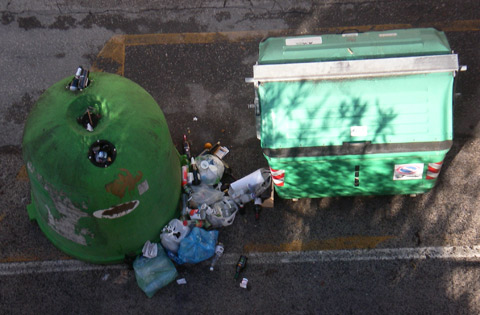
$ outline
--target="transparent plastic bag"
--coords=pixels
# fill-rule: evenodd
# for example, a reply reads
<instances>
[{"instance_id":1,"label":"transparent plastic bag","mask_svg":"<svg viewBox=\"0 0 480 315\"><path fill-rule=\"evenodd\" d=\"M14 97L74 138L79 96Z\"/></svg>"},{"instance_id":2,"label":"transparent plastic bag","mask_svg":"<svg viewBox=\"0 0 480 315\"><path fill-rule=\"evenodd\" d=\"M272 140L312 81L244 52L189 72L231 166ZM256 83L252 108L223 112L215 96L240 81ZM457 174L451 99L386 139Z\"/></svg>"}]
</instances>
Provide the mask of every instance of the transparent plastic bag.
<instances>
[{"instance_id":1,"label":"transparent plastic bag","mask_svg":"<svg viewBox=\"0 0 480 315\"><path fill-rule=\"evenodd\" d=\"M157 243L158 249L157 257L151 258L147 258L143 256L138 256L133 263L137 284L150 299L158 290L172 282L178 275L177 271L173 263L167 256L163 248Z\"/></svg>"},{"instance_id":2,"label":"transparent plastic bag","mask_svg":"<svg viewBox=\"0 0 480 315\"><path fill-rule=\"evenodd\" d=\"M195 159L201 179L201 182L207 185L214 185L219 183L223 175L224 171L224 165L222 161L217 157L209 154L199 156Z\"/></svg>"},{"instance_id":3,"label":"transparent plastic bag","mask_svg":"<svg viewBox=\"0 0 480 315\"><path fill-rule=\"evenodd\" d=\"M207 220L211 223L214 228L216 228L224 226L228 226L232 224L235 218L236 214L238 210L238 206L232 198L225 196L222 200L217 202L213 204L209 211L207 211Z\"/></svg>"},{"instance_id":4,"label":"transparent plastic bag","mask_svg":"<svg viewBox=\"0 0 480 315\"><path fill-rule=\"evenodd\" d=\"M207 231L201 228L194 227L188 236L181 241L180 246L178 250L178 258L185 263L190 263L195 264L208 259L212 257L215 253L215 247L217 242L218 234L218 230Z\"/></svg>"},{"instance_id":5,"label":"transparent plastic bag","mask_svg":"<svg viewBox=\"0 0 480 315\"><path fill-rule=\"evenodd\" d=\"M190 200L189 199L189 204L191 208L197 208L203 204L211 205L216 202L222 200L224 193L218 190L212 188L202 183L201 185L196 186L192 186L193 193Z\"/></svg>"}]
</instances>

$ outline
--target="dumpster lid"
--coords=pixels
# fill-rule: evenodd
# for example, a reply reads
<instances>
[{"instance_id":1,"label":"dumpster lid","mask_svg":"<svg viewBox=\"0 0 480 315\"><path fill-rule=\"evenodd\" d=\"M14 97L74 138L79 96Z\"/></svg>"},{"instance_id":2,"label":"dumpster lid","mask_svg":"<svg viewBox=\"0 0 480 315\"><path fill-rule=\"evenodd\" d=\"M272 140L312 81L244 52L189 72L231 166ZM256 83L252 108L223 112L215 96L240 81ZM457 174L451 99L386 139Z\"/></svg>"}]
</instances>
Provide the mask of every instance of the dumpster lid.
<instances>
[{"instance_id":1,"label":"dumpster lid","mask_svg":"<svg viewBox=\"0 0 480 315\"><path fill-rule=\"evenodd\" d=\"M431 28L417 28L415 29L403 29L383 31L376 31L361 33L330 34L287 37L276 37L268 38L259 44L259 64L279 64L305 62L316 62L325 61L371 59L413 56L423 56L447 54L452 52L444 33Z\"/></svg>"}]
</instances>

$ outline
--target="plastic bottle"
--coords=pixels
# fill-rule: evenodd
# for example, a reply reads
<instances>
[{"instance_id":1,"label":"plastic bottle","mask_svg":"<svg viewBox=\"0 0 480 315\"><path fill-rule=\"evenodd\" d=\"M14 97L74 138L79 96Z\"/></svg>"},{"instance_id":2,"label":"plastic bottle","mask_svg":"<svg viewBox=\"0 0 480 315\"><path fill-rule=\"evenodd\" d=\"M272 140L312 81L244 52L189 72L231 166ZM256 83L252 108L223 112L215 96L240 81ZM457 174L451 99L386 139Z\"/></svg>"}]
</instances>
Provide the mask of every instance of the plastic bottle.
<instances>
[{"instance_id":1,"label":"plastic bottle","mask_svg":"<svg viewBox=\"0 0 480 315\"><path fill-rule=\"evenodd\" d=\"M190 197L193 193L193 191L191 187L187 184L188 185L183 186L183 189L186 194Z\"/></svg>"},{"instance_id":2,"label":"plastic bottle","mask_svg":"<svg viewBox=\"0 0 480 315\"><path fill-rule=\"evenodd\" d=\"M187 202L188 197L186 193L183 193L182 196L182 207L181 216L181 220L185 220L186 219L188 215L188 211Z\"/></svg>"},{"instance_id":3,"label":"plastic bottle","mask_svg":"<svg viewBox=\"0 0 480 315\"><path fill-rule=\"evenodd\" d=\"M80 65L77 69L76 73L74 78L70 84L69 89L72 91L76 91L78 87L81 74L82 74L83 69Z\"/></svg>"},{"instance_id":4,"label":"plastic bottle","mask_svg":"<svg viewBox=\"0 0 480 315\"><path fill-rule=\"evenodd\" d=\"M193 175L193 180L192 184L196 186L200 184L200 179L197 166L195 160L195 158L191 157L191 163Z\"/></svg>"},{"instance_id":5,"label":"plastic bottle","mask_svg":"<svg viewBox=\"0 0 480 315\"><path fill-rule=\"evenodd\" d=\"M78 87L80 91L84 89L88 84L88 79L89 71L87 70L82 70L81 74L79 78L79 80Z\"/></svg>"},{"instance_id":6,"label":"plastic bottle","mask_svg":"<svg viewBox=\"0 0 480 315\"><path fill-rule=\"evenodd\" d=\"M218 260L223 254L224 250L224 247L222 243L218 243L215 248L215 255L213 259L212 260L210 267L210 271L213 271L214 269L214 267Z\"/></svg>"},{"instance_id":7,"label":"plastic bottle","mask_svg":"<svg viewBox=\"0 0 480 315\"><path fill-rule=\"evenodd\" d=\"M258 221L260 217L260 213L262 209L261 202L262 204L261 198L255 198L255 220Z\"/></svg>"},{"instance_id":8,"label":"plastic bottle","mask_svg":"<svg viewBox=\"0 0 480 315\"><path fill-rule=\"evenodd\" d=\"M82 73L83 69L82 65L81 67L80 65L77 69L75 76L75 77L79 78Z\"/></svg>"},{"instance_id":9,"label":"plastic bottle","mask_svg":"<svg viewBox=\"0 0 480 315\"><path fill-rule=\"evenodd\" d=\"M182 187L185 187L188 183L188 167L187 165L183 165L182 168Z\"/></svg>"},{"instance_id":10,"label":"plastic bottle","mask_svg":"<svg viewBox=\"0 0 480 315\"><path fill-rule=\"evenodd\" d=\"M190 209L188 213L189 213L190 218L194 220L205 220L207 212L207 210L211 207L208 207L208 205L204 203L204 204L200 205L202 206L198 209Z\"/></svg>"},{"instance_id":11,"label":"plastic bottle","mask_svg":"<svg viewBox=\"0 0 480 315\"><path fill-rule=\"evenodd\" d=\"M187 137L184 133L183 138L183 154L185 154L189 160L190 158L191 160L191 152L190 145L187 139Z\"/></svg>"},{"instance_id":12,"label":"plastic bottle","mask_svg":"<svg viewBox=\"0 0 480 315\"><path fill-rule=\"evenodd\" d=\"M184 225L189 227L190 228L197 227L201 228L208 229L212 226L211 225L207 220L183 220L183 223Z\"/></svg>"},{"instance_id":13,"label":"plastic bottle","mask_svg":"<svg viewBox=\"0 0 480 315\"><path fill-rule=\"evenodd\" d=\"M238 262L237 263L236 268L236 272L234 278L235 279L237 279L241 271L245 268L247 261L248 258L246 256L242 255L241 255Z\"/></svg>"}]
</instances>

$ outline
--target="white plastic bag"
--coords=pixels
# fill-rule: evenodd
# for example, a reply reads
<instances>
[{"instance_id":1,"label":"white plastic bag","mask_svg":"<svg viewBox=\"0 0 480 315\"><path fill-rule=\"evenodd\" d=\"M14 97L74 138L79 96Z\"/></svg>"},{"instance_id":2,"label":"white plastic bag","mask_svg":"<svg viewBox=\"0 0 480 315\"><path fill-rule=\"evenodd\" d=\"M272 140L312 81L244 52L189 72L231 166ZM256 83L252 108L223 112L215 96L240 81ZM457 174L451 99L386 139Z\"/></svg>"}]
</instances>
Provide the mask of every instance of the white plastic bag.
<instances>
[{"instance_id":1,"label":"white plastic bag","mask_svg":"<svg viewBox=\"0 0 480 315\"><path fill-rule=\"evenodd\" d=\"M211 223L214 228L216 228L224 226L228 226L232 224L235 218L236 214L238 210L238 206L232 198L225 196L222 200L214 203L207 213L207 220Z\"/></svg>"},{"instance_id":2,"label":"white plastic bag","mask_svg":"<svg viewBox=\"0 0 480 315\"><path fill-rule=\"evenodd\" d=\"M177 219L172 219L162 230L160 237L163 247L172 252L177 253L179 246L180 242L188 235L190 231L190 227L183 224L183 222Z\"/></svg>"}]
</instances>

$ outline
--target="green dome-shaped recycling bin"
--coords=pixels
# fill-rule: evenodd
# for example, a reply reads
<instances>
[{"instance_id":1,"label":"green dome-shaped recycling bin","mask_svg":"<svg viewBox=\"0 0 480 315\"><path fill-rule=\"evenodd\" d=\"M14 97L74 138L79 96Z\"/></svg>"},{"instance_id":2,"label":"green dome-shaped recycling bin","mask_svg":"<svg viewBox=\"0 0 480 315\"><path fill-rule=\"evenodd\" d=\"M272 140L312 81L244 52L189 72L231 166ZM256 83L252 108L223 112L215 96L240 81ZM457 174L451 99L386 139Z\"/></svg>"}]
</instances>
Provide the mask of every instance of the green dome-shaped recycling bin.
<instances>
[{"instance_id":1,"label":"green dome-shaped recycling bin","mask_svg":"<svg viewBox=\"0 0 480 315\"><path fill-rule=\"evenodd\" d=\"M53 244L71 256L94 263L111 263L123 261L126 255L140 252L145 240L158 240L161 228L177 215L181 183L179 155L174 146L164 116L155 100L140 86L123 77L105 73L90 73L91 84L85 90L73 92L65 88L72 78L67 78L50 87L40 98L29 115L23 137L23 154L31 184L31 203L27 208L30 218L36 220L44 233Z\"/></svg>"}]
</instances>

